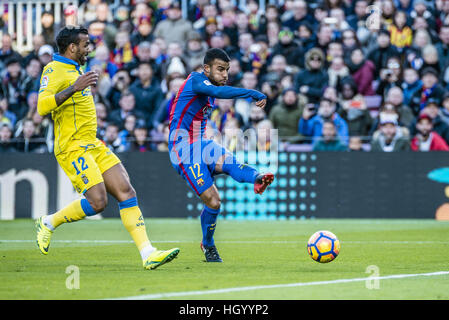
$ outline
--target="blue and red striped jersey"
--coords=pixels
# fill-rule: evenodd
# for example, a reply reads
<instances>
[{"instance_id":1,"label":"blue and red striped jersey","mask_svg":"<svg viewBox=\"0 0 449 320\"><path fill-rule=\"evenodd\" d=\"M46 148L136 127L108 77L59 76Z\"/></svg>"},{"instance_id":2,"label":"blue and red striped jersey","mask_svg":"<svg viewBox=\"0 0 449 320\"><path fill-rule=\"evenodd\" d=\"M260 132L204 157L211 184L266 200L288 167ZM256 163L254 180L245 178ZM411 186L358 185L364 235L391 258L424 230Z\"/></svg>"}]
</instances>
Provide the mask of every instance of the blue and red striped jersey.
<instances>
[{"instance_id":1,"label":"blue and red striped jersey","mask_svg":"<svg viewBox=\"0 0 449 320\"><path fill-rule=\"evenodd\" d=\"M185 137L185 133L188 133L189 139L190 145L203 137L205 132L208 117L215 98L224 99L247 98L251 98L257 101L268 98L263 94L255 90L225 86L217 86L213 85L204 73L192 72L183 83L178 92L174 101L170 114L169 126L170 130L170 139L169 148L175 142L179 141L180 137ZM183 129L183 134L178 133Z\"/></svg>"}]
</instances>

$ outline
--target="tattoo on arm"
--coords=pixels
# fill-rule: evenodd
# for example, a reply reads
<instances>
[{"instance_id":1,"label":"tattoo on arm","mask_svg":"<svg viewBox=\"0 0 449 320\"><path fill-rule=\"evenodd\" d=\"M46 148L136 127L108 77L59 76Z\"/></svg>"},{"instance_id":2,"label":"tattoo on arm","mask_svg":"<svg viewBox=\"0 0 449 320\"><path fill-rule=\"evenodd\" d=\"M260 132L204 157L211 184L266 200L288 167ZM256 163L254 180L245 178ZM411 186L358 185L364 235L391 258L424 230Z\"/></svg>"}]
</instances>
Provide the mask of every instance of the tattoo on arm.
<instances>
[{"instance_id":1,"label":"tattoo on arm","mask_svg":"<svg viewBox=\"0 0 449 320\"><path fill-rule=\"evenodd\" d=\"M75 90L73 86L74 85L70 86L66 89L60 92L55 95L55 100L58 107L75 93Z\"/></svg>"}]
</instances>

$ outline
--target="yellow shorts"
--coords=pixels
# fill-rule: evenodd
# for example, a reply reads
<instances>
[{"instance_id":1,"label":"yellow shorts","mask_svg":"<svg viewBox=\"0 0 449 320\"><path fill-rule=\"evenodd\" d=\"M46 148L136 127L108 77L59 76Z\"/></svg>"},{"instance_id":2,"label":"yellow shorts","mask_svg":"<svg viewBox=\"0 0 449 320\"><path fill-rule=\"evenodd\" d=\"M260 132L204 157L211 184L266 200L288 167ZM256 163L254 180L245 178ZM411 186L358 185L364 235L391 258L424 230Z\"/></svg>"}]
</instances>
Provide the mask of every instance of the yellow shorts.
<instances>
[{"instance_id":1,"label":"yellow shorts","mask_svg":"<svg viewBox=\"0 0 449 320\"><path fill-rule=\"evenodd\" d=\"M120 159L107 147L99 140L94 144L79 145L80 147L70 151L56 155L56 159L69 178L77 192L83 194L90 188L102 182L104 182L102 174L115 165L121 163Z\"/></svg>"}]
</instances>

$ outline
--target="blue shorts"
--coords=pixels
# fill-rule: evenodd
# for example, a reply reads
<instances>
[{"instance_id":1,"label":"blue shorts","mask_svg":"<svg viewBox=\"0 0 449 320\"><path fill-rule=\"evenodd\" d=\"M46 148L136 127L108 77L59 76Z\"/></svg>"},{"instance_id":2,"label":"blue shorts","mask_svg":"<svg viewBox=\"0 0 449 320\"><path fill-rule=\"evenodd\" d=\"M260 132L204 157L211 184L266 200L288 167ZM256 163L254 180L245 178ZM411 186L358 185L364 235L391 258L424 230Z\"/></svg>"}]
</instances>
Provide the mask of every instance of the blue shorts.
<instances>
[{"instance_id":1,"label":"blue shorts","mask_svg":"<svg viewBox=\"0 0 449 320\"><path fill-rule=\"evenodd\" d=\"M174 147L170 148L170 157L172 165L176 170L187 182L190 187L198 196L213 185L214 181L215 169L216 163L222 155L226 154L233 155L223 147L212 140L202 140L189 144L176 144Z\"/></svg>"}]
</instances>

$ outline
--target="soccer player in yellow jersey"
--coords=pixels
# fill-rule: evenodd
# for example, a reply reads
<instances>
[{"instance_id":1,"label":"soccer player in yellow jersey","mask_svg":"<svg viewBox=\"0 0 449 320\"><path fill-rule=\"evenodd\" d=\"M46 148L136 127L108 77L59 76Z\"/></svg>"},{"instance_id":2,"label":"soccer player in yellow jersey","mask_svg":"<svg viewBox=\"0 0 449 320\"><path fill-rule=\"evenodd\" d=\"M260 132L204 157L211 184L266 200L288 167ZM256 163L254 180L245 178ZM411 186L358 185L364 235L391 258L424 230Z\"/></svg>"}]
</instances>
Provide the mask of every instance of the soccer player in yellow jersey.
<instances>
[{"instance_id":1,"label":"soccer player in yellow jersey","mask_svg":"<svg viewBox=\"0 0 449 320\"><path fill-rule=\"evenodd\" d=\"M137 201L136 193L130 182L127 172L118 157L96 137L97 125L95 105L90 89L90 85L95 85L99 76L94 72L83 73L80 67L86 63L89 52L89 36L86 28L75 26L65 26L56 37L59 54L54 54L53 61L45 66L42 75L37 108L40 115L52 114L55 135L54 154L59 164L70 179L77 192L83 194L85 198L76 200L54 214L43 216L36 221L38 246L43 254L48 254L51 236L53 232L59 225L76 221L103 211L107 204L107 191L119 201L121 220L139 249L145 269L153 269L175 258L180 251L177 247L166 251L158 250L152 246L147 236L144 220Z\"/></svg>"}]
</instances>

